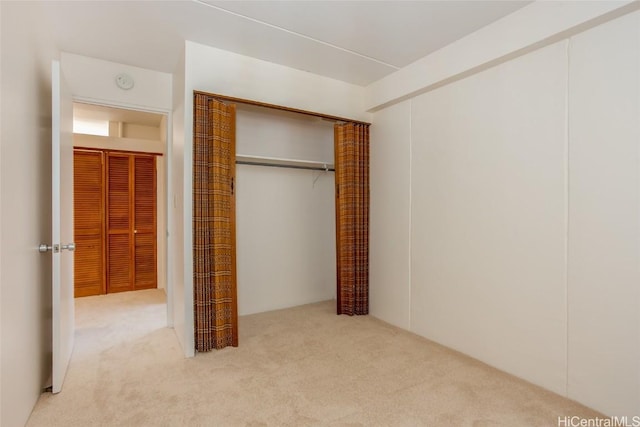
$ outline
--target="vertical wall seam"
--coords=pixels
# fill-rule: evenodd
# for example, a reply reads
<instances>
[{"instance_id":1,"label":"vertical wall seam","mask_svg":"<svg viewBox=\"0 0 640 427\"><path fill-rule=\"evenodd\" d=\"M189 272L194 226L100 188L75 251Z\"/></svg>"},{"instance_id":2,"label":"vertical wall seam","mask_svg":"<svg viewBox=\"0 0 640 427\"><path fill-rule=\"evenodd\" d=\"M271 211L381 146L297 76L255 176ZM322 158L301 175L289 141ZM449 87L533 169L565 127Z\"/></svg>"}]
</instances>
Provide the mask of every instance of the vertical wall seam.
<instances>
[{"instance_id":1,"label":"vertical wall seam","mask_svg":"<svg viewBox=\"0 0 640 427\"><path fill-rule=\"evenodd\" d=\"M640 49L640 12L636 18L638 24L636 27L636 33L638 46ZM637 164L640 168L640 138L638 138ZM637 89L638 101L640 105L640 71L638 74L638 85ZM640 358L638 358L638 388L640 391ZM638 316L638 329L639 333L638 340L640 346L640 316ZM639 184L638 191L638 196L640 199L640 175L637 175L638 183ZM638 69L640 70L640 53L637 58L638 63L637 64ZM638 230L640 230L640 215L637 215L638 225ZM640 108L638 108L638 119L637 123L640 123ZM640 262L638 262L638 273L640 276ZM638 300L638 309L640 309L640 294Z\"/></svg>"},{"instance_id":2,"label":"vertical wall seam","mask_svg":"<svg viewBox=\"0 0 640 427\"><path fill-rule=\"evenodd\" d=\"M409 99L409 115L408 119L409 123L409 167L409 255L408 259L409 275L408 279L409 281L408 328L410 331L413 330L412 325L412 289L413 285L412 278L412 249L413 225L412 218L413 214L412 205L413 182L412 171L412 150L413 146L412 131L412 106L413 100Z\"/></svg>"},{"instance_id":3,"label":"vertical wall seam","mask_svg":"<svg viewBox=\"0 0 640 427\"><path fill-rule=\"evenodd\" d=\"M570 196L569 198L570 186L570 110L570 71L571 63L570 59L571 45L572 38L568 38L566 45L566 57L567 63L566 76L565 109L565 181L564 185L565 189L565 249L564 259L565 267L564 271L565 277L565 330L566 334L565 339L565 395L569 397L569 225L570 217L569 212Z\"/></svg>"}]
</instances>

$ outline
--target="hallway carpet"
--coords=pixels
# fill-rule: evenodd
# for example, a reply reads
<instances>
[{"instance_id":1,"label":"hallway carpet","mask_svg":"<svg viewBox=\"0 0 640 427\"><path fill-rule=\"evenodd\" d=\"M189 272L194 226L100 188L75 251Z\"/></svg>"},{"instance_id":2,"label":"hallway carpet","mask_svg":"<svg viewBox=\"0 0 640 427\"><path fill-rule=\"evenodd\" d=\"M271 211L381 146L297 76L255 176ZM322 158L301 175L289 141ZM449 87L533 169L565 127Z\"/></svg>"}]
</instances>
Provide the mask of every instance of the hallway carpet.
<instances>
[{"instance_id":1,"label":"hallway carpet","mask_svg":"<svg viewBox=\"0 0 640 427\"><path fill-rule=\"evenodd\" d=\"M63 390L59 395L42 394L32 414L27 426L309 426L558 426L558 416L596 417L601 415L578 404L494 369L484 364L368 316L352 317L335 315L335 301L324 302L242 317L240 321L240 347L200 354L191 359L183 358L173 330L165 328L164 292L159 289L77 299L76 305L76 345Z\"/></svg>"}]
</instances>

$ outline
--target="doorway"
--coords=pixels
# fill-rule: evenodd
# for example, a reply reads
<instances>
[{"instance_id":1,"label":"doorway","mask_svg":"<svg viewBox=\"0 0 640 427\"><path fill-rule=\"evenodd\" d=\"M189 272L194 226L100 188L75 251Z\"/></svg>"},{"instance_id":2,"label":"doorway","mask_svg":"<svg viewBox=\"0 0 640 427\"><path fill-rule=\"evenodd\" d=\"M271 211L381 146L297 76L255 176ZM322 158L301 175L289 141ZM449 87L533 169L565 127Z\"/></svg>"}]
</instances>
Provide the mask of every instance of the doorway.
<instances>
[{"instance_id":1,"label":"doorway","mask_svg":"<svg viewBox=\"0 0 640 427\"><path fill-rule=\"evenodd\" d=\"M77 307L81 298L145 289L157 289L154 301L162 300L166 308L169 290L167 270L167 152L168 118L165 114L78 102L74 102L73 115L74 174L76 183L74 187L76 259L74 287ZM127 301L127 296L118 300Z\"/></svg>"}]
</instances>

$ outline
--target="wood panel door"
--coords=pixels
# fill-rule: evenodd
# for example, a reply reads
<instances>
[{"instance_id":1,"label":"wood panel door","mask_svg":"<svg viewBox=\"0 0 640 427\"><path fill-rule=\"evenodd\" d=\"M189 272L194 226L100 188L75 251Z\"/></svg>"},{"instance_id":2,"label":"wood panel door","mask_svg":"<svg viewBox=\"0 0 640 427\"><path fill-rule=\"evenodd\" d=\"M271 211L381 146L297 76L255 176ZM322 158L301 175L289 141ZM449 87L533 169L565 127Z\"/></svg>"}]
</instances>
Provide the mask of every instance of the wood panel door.
<instances>
[{"instance_id":1,"label":"wood panel door","mask_svg":"<svg viewBox=\"0 0 640 427\"><path fill-rule=\"evenodd\" d=\"M131 162L131 155L125 154L108 153L107 167L107 293L119 292L133 290L133 255L132 236L133 232L132 223L132 189L130 177L132 173Z\"/></svg>"},{"instance_id":2,"label":"wood panel door","mask_svg":"<svg viewBox=\"0 0 640 427\"><path fill-rule=\"evenodd\" d=\"M156 169L155 156L120 153L108 153L107 170L107 293L153 288L157 287L156 224Z\"/></svg>"},{"instance_id":3,"label":"wood panel door","mask_svg":"<svg viewBox=\"0 0 640 427\"><path fill-rule=\"evenodd\" d=\"M134 289L157 288L157 218L156 211L157 199L156 164L156 156L144 156L138 155L133 157L134 183L134 216L133 230L134 236Z\"/></svg>"},{"instance_id":4,"label":"wood panel door","mask_svg":"<svg viewBox=\"0 0 640 427\"><path fill-rule=\"evenodd\" d=\"M104 294L105 290L104 212L105 210L104 155L102 151L74 150L74 239L76 246L74 265L74 296L79 297Z\"/></svg>"}]
</instances>

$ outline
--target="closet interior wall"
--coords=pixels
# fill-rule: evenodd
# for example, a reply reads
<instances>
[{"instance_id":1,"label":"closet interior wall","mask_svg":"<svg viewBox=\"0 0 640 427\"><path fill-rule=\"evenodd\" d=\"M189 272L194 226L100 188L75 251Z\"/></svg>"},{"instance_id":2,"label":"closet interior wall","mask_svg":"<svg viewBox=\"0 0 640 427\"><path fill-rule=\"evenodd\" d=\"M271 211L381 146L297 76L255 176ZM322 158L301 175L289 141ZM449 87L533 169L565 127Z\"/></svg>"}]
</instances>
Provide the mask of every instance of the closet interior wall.
<instances>
[{"instance_id":1,"label":"closet interior wall","mask_svg":"<svg viewBox=\"0 0 640 427\"><path fill-rule=\"evenodd\" d=\"M335 225L334 172L238 164L236 169L237 261L238 291L238 313L243 315L316 302L335 298ZM238 103L236 122L236 154L243 155L314 161L333 164L333 123L319 118Z\"/></svg>"}]
</instances>

